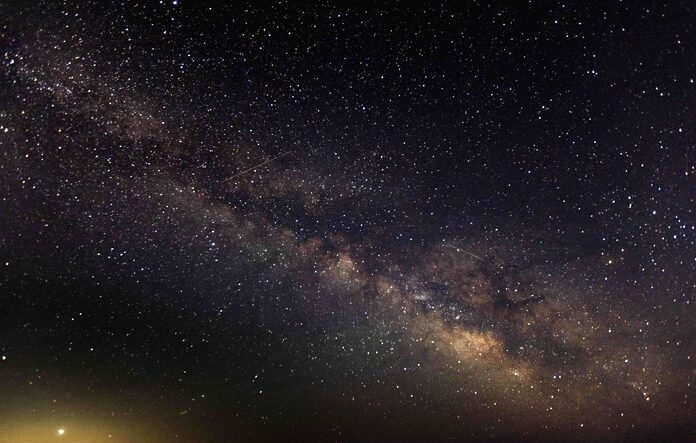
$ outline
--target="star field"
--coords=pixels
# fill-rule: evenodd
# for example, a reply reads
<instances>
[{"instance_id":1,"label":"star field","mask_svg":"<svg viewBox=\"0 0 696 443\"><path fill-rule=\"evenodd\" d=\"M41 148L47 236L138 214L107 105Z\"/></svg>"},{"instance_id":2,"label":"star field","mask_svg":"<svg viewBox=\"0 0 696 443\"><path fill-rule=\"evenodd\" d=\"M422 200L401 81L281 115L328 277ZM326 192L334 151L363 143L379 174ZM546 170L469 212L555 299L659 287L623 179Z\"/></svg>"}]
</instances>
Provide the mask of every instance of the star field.
<instances>
[{"instance_id":1,"label":"star field","mask_svg":"<svg viewBox=\"0 0 696 443\"><path fill-rule=\"evenodd\" d=\"M696 146L696 79L695 10L689 2L447 3L197 2L177 0L154 2L8 2L0 10L0 442L439 441L694 441L696 405Z\"/></svg>"}]
</instances>

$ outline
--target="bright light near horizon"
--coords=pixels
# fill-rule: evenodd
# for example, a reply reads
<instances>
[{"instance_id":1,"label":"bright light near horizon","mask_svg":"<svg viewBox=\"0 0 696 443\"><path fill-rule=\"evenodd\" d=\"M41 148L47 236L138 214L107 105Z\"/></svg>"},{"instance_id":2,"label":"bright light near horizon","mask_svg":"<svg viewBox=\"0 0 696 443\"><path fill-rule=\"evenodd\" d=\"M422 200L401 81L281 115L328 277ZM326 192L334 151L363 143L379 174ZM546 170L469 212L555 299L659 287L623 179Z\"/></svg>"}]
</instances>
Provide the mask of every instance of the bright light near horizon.
<instances>
[{"instance_id":1,"label":"bright light near horizon","mask_svg":"<svg viewBox=\"0 0 696 443\"><path fill-rule=\"evenodd\" d=\"M61 428L62 429L58 429L57 434L61 436L65 434L65 430Z\"/></svg>"}]
</instances>

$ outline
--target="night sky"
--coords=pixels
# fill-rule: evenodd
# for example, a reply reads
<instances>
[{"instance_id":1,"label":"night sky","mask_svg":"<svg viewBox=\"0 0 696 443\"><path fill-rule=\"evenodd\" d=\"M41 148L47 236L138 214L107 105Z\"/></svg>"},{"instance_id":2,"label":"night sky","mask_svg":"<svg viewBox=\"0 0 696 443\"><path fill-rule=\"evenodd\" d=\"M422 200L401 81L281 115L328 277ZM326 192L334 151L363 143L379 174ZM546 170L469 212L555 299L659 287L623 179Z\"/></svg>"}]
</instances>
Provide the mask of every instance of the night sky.
<instances>
[{"instance_id":1,"label":"night sky","mask_svg":"<svg viewBox=\"0 0 696 443\"><path fill-rule=\"evenodd\" d=\"M696 441L696 5L692 2L423 2L211 3L189 0L138 2L6 1L0 2L0 442L408 442Z\"/></svg>"}]
</instances>

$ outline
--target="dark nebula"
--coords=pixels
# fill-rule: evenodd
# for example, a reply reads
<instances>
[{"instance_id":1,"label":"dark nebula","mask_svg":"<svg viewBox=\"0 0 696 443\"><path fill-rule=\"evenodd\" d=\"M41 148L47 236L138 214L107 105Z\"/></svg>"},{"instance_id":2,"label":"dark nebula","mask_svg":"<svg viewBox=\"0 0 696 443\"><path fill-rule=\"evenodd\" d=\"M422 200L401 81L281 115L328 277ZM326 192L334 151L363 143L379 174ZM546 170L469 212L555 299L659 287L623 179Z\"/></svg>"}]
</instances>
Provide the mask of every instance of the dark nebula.
<instances>
[{"instance_id":1,"label":"dark nebula","mask_svg":"<svg viewBox=\"0 0 696 443\"><path fill-rule=\"evenodd\" d=\"M101 1L9 1L0 3L0 442L419 442L696 441L696 5L691 2L402 2L305 2Z\"/></svg>"}]
</instances>

